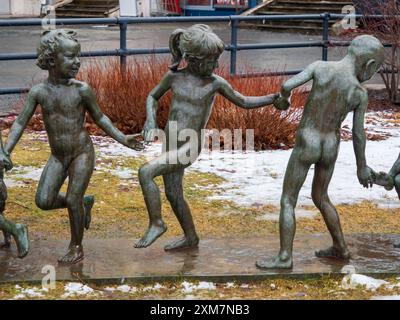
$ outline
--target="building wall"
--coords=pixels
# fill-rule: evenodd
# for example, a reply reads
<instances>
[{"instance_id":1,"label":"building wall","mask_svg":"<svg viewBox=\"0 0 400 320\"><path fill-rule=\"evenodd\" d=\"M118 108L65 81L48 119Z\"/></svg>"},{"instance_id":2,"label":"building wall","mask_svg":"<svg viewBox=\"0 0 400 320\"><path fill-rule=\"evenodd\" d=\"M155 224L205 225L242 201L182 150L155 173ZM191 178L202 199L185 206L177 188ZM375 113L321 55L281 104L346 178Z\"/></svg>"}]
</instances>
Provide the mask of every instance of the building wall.
<instances>
[{"instance_id":1,"label":"building wall","mask_svg":"<svg viewBox=\"0 0 400 320\"><path fill-rule=\"evenodd\" d=\"M18 16L36 16L36 17L40 16L41 0L11 0L11 15Z\"/></svg>"}]
</instances>

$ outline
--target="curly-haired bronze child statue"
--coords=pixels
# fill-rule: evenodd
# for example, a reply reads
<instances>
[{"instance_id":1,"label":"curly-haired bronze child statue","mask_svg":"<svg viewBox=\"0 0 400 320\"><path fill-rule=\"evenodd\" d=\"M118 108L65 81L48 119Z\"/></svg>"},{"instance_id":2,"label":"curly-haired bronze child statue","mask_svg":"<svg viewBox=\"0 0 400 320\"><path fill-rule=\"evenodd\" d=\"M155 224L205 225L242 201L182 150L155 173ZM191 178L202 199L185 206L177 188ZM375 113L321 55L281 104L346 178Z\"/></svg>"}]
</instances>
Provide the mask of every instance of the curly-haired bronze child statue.
<instances>
[{"instance_id":1,"label":"curly-haired bronze child statue","mask_svg":"<svg viewBox=\"0 0 400 320\"><path fill-rule=\"evenodd\" d=\"M90 114L96 124L115 140L128 147L138 150L143 150L143 145L136 140L136 135L126 136L115 127L107 116L102 113L96 101L95 94L87 83L79 81L75 79L80 67L80 46L74 31L61 29L43 32L38 49L38 67L48 71L48 77L44 82L34 86L29 93L23 111L16 119L10 131L5 151L10 154L19 140L24 130L38 105L40 105L51 151L50 157L44 169L40 179L36 195L36 203L38 207L44 210L67 208L69 215L71 234L71 240L66 254L58 260L62 263L75 263L83 259L84 255L82 244L84 228L88 229L91 221L91 210L94 203L94 197L90 195L85 195L94 167L95 159L95 153L91 139L85 127L86 113ZM67 177L69 178L68 188L66 194L59 191Z\"/></svg>"}]
</instances>

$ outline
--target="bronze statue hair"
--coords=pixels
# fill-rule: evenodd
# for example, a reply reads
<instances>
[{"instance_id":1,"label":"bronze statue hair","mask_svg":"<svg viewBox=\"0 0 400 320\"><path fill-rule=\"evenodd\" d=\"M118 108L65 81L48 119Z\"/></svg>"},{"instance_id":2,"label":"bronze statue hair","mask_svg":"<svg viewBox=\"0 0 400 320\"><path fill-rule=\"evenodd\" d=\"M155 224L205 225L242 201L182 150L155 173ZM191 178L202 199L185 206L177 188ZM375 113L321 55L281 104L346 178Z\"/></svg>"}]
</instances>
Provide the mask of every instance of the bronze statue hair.
<instances>
[{"instance_id":1,"label":"bronze statue hair","mask_svg":"<svg viewBox=\"0 0 400 320\"><path fill-rule=\"evenodd\" d=\"M169 44L172 56L172 61L170 69L174 71L178 69L179 65L183 58L188 58L203 59L208 57L221 55L224 49L224 43L213 31L209 26L202 24L196 24L185 30L183 29L177 29L170 35Z\"/></svg>"}]
</instances>

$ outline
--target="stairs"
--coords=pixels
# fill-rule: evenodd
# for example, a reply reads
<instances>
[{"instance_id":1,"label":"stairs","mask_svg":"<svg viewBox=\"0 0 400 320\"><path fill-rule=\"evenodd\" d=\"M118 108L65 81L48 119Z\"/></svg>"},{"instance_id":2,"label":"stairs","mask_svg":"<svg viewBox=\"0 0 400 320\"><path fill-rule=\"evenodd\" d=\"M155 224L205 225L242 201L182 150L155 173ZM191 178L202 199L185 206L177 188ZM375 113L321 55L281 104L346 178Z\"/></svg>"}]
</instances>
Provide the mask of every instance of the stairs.
<instances>
[{"instance_id":1,"label":"stairs","mask_svg":"<svg viewBox=\"0 0 400 320\"><path fill-rule=\"evenodd\" d=\"M111 16L114 14L118 13L119 7L119 0L74 0L70 3L56 9L56 16L59 18L63 18L67 17L72 18L102 18Z\"/></svg>"},{"instance_id":2,"label":"stairs","mask_svg":"<svg viewBox=\"0 0 400 320\"><path fill-rule=\"evenodd\" d=\"M256 7L243 13L243 15L295 15L306 14L335 13L342 14L342 8L347 5L352 5L352 1L340 0L328 0L324 1L312 0L268 0ZM272 30L293 31L316 32L323 32L322 20L295 20L291 21L255 21L242 23L241 26L264 28ZM330 28L337 21L330 20Z\"/></svg>"}]
</instances>

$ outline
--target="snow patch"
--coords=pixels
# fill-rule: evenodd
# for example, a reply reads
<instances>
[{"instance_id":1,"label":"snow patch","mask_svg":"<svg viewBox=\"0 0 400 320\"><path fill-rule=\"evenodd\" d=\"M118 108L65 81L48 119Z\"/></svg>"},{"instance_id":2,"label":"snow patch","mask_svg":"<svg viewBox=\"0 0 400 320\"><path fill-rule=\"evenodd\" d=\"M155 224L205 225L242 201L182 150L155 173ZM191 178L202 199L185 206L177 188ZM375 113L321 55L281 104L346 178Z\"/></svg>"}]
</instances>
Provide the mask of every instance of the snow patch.
<instances>
[{"instance_id":1,"label":"snow patch","mask_svg":"<svg viewBox=\"0 0 400 320\"><path fill-rule=\"evenodd\" d=\"M352 273L354 274L346 275L343 279L341 285L342 289L355 289L360 286L365 288L365 289L374 291L382 286L385 286L389 284L387 281L373 278L368 276Z\"/></svg>"},{"instance_id":2,"label":"snow patch","mask_svg":"<svg viewBox=\"0 0 400 320\"><path fill-rule=\"evenodd\" d=\"M18 292L19 293L12 298L16 300L18 299L33 298L37 297L40 298L44 297L43 293L45 292L49 292L47 288L36 288L38 287L22 288L21 286L17 285L14 287L16 288Z\"/></svg>"},{"instance_id":3,"label":"snow patch","mask_svg":"<svg viewBox=\"0 0 400 320\"><path fill-rule=\"evenodd\" d=\"M206 282L202 281L197 284L198 285L185 281L181 283L182 288L182 292L187 293L191 293L196 290L216 290L216 287L214 283L210 282Z\"/></svg>"},{"instance_id":4,"label":"snow patch","mask_svg":"<svg viewBox=\"0 0 400 320\"><path fill-rule=\"evenodd\" d=\"M64 298L73 296L78 295L78 296L82 295L86 295L95 293L95 291L91 288L88 286L81 283L74 282L70 282L65 285L64 288L65 293L61 296Z\"/></svg>"}]
</instances>

